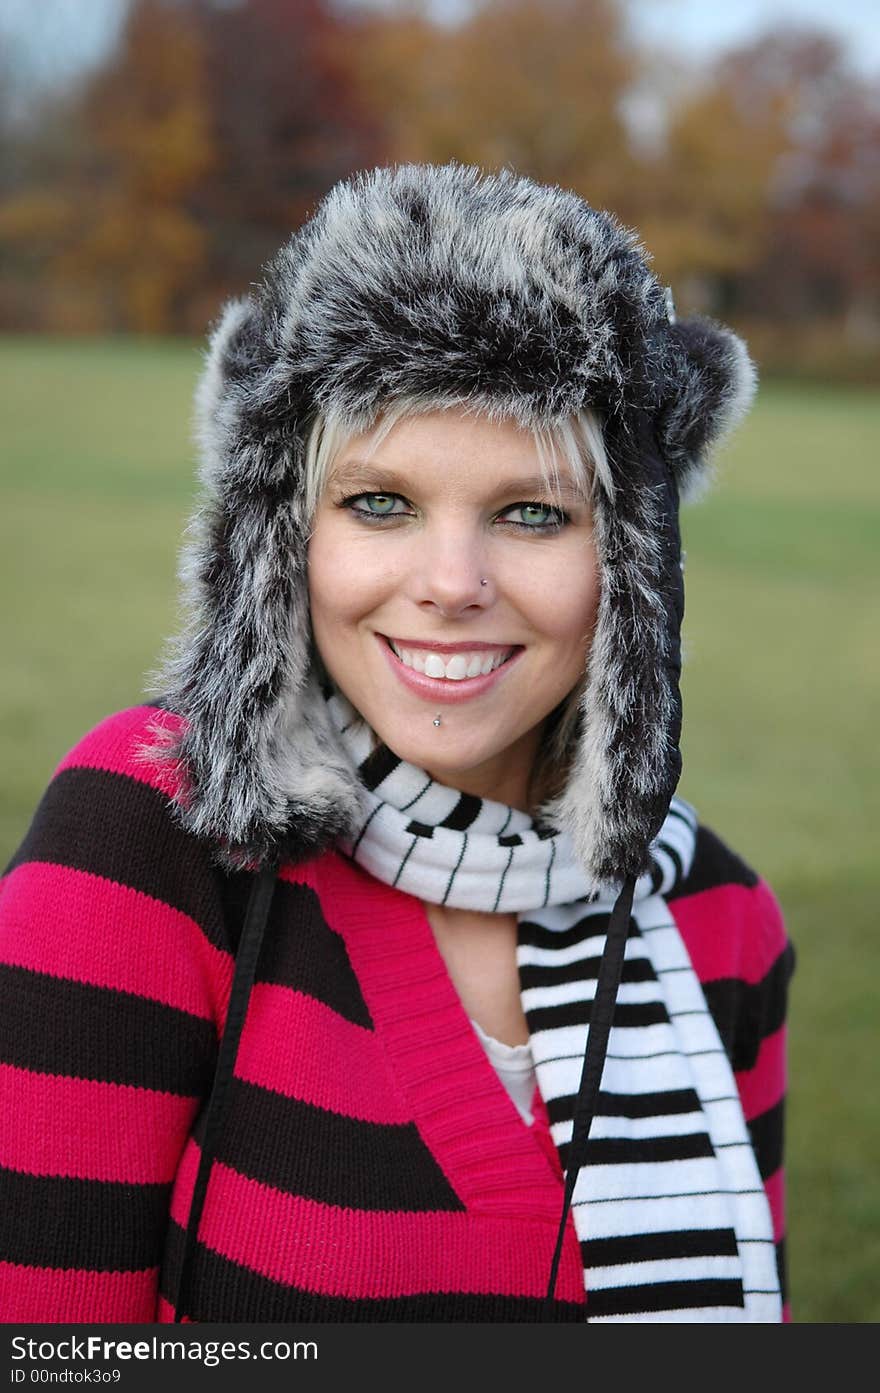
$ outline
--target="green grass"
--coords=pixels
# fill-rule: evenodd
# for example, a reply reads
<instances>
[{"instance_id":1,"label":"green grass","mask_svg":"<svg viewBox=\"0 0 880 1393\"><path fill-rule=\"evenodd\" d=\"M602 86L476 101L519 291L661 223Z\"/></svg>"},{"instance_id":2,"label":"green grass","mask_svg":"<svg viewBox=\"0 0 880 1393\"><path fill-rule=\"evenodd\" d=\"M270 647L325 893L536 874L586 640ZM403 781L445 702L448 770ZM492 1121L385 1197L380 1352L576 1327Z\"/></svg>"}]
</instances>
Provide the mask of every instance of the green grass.
<instances>
[{"instance_id":1,"label":"green grass","mask_svg":"<svg viewBox=\"0 0 880 1393\"><path fill-rule=\"evenodd\" d=\"M145 675L161 654L162 636L176 627L176 553L195 488L189 433L191 389L201 361L196 346L129 341L75 342L0 339L4 433L0 479L0 564L3 581L3 651L6 656L0 688L0 740L4 769L0 822L0 859L5 863L27 824L32 804L58 759L81 734L109 711L141 699Z\"/></svg>"},{"instance_id":2,"label":"green grass","mask_svg":"<svg viewBox=\"0 0 880 1393\"><path fill-rule=\"evenodd\" d=\"M789 1257L794 1319L805 1323L880 1320L880 1111L876 1075L880 938L877 933L880 748L876 731L880 702L880 646L878 642L880 487L877 472L880 398L865 390L768 387L763 387L755 410L722 456L714 492L682 515L687 554L682 789L707 821L769 880L781 904L798 955L790 1017L790 1091L787 1132Z\"/></svg>"},{"instance_id":3,"label":"green grass","mask_svg":"<svg viewBox=\"0 0 880 1393\"><path fill-rule=\"evenodd\" d=\"M764 385L753 414L721 457L714 492L682 515L687 550L682 791L711 826L769 880L781 904L799 956L792 992L788 1153L791 1288L796 1321L866 1322L880 1320L880 1112L876 1076L880 944L875 907L880 899L876 845L880 813L880 647L877 642L880 481L876 467L880 402L870 390L783 386ZM200 347L175 342L0 340L4 432L0 481L0 563L3 569L3 674L0 680L0 864L12 855L55 763L85 730L112 710L138 701L167 634L177 628L175 558L196 485L189 431L191 394L200 363Z\"/></svg>"}]
</instances>

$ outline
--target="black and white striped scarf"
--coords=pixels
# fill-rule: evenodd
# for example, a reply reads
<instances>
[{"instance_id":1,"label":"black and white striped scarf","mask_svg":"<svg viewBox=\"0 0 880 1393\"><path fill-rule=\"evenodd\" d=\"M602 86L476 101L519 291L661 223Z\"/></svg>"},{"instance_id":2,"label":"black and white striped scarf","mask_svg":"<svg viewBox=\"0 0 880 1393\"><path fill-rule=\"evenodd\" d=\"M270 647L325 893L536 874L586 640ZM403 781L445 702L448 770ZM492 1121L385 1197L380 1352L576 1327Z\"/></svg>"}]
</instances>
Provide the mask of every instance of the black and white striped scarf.
<instances>
[{"instance_id":1,"label":"black and white striped scarf","mask_svg":"<svg viewBox=\"0 0 880 1393\"><path fill-rule=\"evenodd\" d=\"M700 983L664 897L688 873L694 857L697 816L691 805L676 796L650 852L651 869L636 881L629 934L598 1104L571 1208L583 1256L589 1320L636 1322L777 1322L782 1316L771 1217L731 1068ZM520 988L537 1078L565 1170L597 971L618 886L595 886L576 861L569 837L537 824L523 812L443 786L374 741L373 732L336 690L327 696L332 718L366 791L363 826L339 848L379 879L433 904L517 914Z\"/></svg>"}]
</instances>

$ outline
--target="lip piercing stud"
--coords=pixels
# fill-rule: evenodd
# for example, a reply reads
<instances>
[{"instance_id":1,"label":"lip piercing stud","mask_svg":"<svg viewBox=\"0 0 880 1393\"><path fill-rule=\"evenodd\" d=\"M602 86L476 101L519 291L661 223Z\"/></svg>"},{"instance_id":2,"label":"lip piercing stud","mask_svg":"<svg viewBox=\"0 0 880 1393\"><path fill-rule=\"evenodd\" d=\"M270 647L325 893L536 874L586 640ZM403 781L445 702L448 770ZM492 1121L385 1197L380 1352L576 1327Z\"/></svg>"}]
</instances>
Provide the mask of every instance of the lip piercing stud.
<instances>
[{"instance_id":1,"label":"lip piercing stud","mask_svg":"<svg viewBox=\"0 0 880 1393\"><path fill-rule=\"evenodd\" d=\"M481 577L480 584L484 588L488 583L487 579L482 579Z\"/></svg>"},{"instance_id":2,"label":"lip piercing stud","mask_svg":"<svg viewBox=\"0 0 880 1393\"><path fill-rule=\"evenodd\" d=\"M441 716L438 714L433 720L433 725L438 728L441 724Z\"/></svg>"}]
</instances>

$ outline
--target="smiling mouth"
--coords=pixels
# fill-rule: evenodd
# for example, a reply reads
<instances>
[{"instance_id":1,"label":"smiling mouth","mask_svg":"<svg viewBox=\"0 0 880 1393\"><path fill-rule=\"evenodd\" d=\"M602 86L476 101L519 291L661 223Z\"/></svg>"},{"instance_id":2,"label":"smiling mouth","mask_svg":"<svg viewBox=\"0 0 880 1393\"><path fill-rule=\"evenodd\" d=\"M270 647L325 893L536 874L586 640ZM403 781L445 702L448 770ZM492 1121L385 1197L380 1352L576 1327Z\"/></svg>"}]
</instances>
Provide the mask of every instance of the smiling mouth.
<instances>
[{"instance_id":1,"label":"smiling mouth","mask_svg":"<svg viewBox=\"0 0 880 1393\"><path fill-rule=\"evenodd\" d=\"M386 637L386 642L400 662L408 668L427 677L455 682L488 674L504 665L521 647L516 645L506 649L498 648L491 650L463 650L455 653L443 655L434 650L412 646L402 646L392 639Z\"/></svg>"}]
</instances>

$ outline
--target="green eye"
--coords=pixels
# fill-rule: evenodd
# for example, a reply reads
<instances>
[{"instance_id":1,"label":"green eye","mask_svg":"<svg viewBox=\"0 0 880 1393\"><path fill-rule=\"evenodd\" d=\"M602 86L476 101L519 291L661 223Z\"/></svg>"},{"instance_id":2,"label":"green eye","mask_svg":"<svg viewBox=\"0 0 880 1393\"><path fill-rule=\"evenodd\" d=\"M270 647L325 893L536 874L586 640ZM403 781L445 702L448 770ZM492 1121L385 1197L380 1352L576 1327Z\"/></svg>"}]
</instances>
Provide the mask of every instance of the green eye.
<instances>
[{"instance_id":1,"label":"green eye","mask_svg":"<svg viewBox=\"0 0 880 1393\"><path fill-rule=\"evenodd\" d=\"M394 512L394 505L401 502L396 493L361 493L356 501L355 513L369 513L370 517L383 518Z\"/></svg>"},{"instance_id":2,"label":"green eye","mask_svg":"<svg viewBox=\"0 0 880 1393\"><path fill-rule=\"evenodd\" d=\"M522 505L519 510L525 523L541 525L546 524L551 514L551 509L545 505L528 504Z\"/></svg>"},{"instance_id":3,"label":"green eye","mask_svg":"<svg viewBox=\"0 0 880 1393\"><path fill-rule=\"evenodd\" d=\"M527 530L537 531L542 530L547 531L558 530L566 520L566 515L559 509L550 505L534 502L518 504L507 510L507 515L512 525ZM520 519L510 518L510 514L520 514Z\"/></svg>"}]
</instances>

